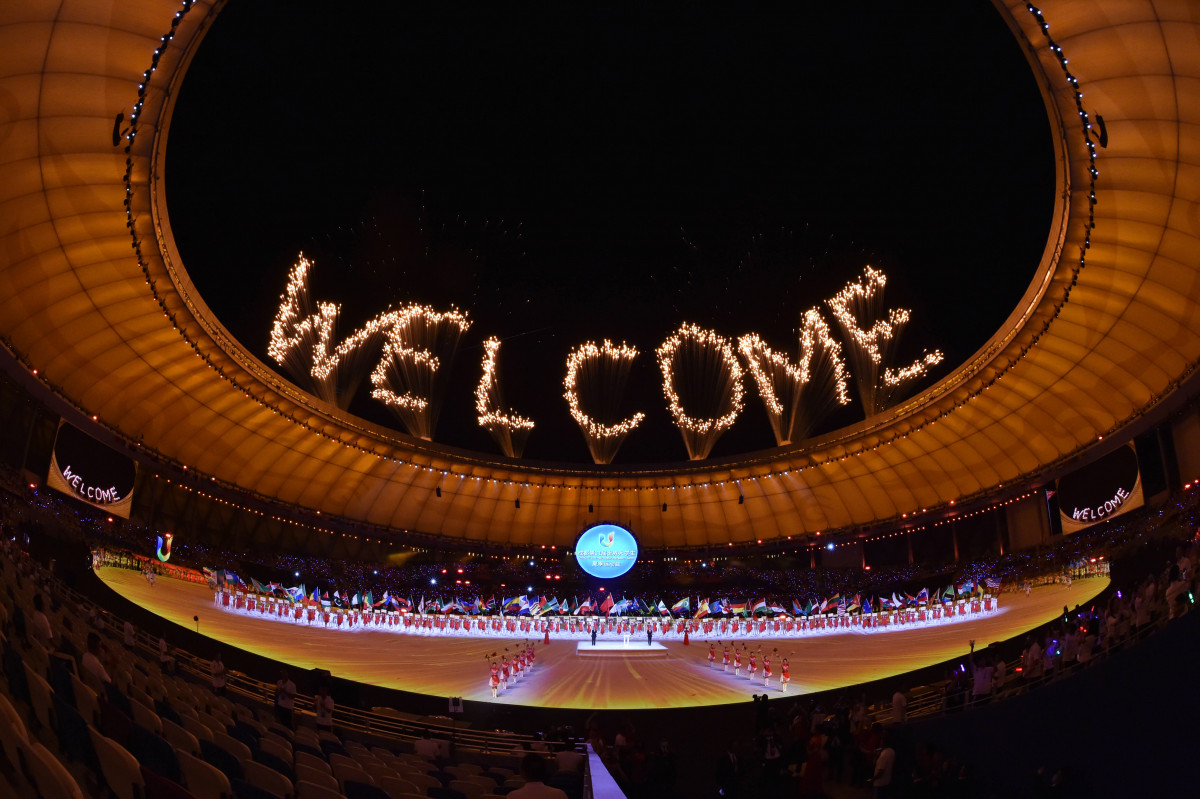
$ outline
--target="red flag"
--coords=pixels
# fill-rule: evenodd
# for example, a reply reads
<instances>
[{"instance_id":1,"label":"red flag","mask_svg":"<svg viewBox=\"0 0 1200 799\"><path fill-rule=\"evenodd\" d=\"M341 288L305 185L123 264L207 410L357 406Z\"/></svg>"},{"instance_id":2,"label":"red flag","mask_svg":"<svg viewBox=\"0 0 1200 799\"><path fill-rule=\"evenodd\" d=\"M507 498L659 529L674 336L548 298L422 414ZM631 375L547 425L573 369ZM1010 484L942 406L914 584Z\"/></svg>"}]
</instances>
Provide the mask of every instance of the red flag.
<instances>
[{"instance_id":1,"label":"red flag","mask_svg":"<svg viewBox=\"0 0 1200 799\"><path fill-rule=\"evenodd\" d=\"M610 610L614 607L614 601L611 594L608 594L600 607L600 612L607 615Z\"/></svg>"}]
</instances>

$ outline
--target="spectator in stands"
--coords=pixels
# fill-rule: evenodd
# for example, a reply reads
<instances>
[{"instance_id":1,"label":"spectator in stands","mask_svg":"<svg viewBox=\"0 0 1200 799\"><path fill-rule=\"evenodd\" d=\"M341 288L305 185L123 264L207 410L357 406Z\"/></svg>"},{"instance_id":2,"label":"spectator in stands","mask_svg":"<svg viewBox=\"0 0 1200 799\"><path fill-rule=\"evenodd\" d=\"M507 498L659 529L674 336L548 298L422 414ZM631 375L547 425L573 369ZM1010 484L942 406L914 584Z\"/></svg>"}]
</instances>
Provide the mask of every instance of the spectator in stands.
<instances>
[{"instance_id":1,"label":"spectator in stands","mask_svg":"<svg viewBox=\"0 0 1200 799\"><path fill-rule=\"evenodd\" d=\"M333 714L335 706L334 700L330 695L326 684L322 683L318 688L317 695L313 698L316 718L316 726L318 730L332 731L333 725Z\"/></svg>"},{"instance_id":2,"label":"spectator in stands","mask_svg":"<svg viewBox=\"0 0 1200 799\"><path fill-rule=\"evenodd\" d=\"M94 632L89 632L86 641L87 650L82 657L80 665L86 682L102 696L105 691L105 686L113 682L100 658L101 652L100 636Z\"/></svg>"},{"instance_id":3,"label":"spectator in stands","mask_svg":"<svg viewBox=\"0 0 1200 799\"><path fill-rule=\"evenodd\" d=\"M170 649L167 641L165 635L161 635L159 641L159 659L161 671L166 674L174 674L175 670L175 660L174 656L170 654Z\"/></svg>"},{"instance_id":4,"label":"spectator in stands","mask_svg":"<svg viewBox=\"0 0 1200 799\"><path fill-rule=\"evenodd\" d=\"M741 763L733 740L729 739L726 746L726 752L717 760L715 774L719 795L723 797L732 797L737 795L742 773Z\"/></svg>"},{"instance_id":5,"label":"spectator in stands","mask_svg":"<svg viewBox=\"0 0 1200 799\"><path fill-rule=\"evenodd\" d=\"M221 653L218 649L210 663L210 670L212 689L217 696L224 696L226 691L226 670Z\"/></svg>"},{"instance_id":6,"label":"spectator in stands","mask_svg":"<svg viewBox=\"0 0 1200 799\"><path fill-rule=\"evenodd\" d=\"M971 639L968 663L972 677L972 704L980 704L985 703L990 699L994 674L994 668L991 663L991 659L986 655L981 655L977 665L974 654L975 641Z\"/></svg>"},{"instance_id":7,"label":"spectator in stands","mask_svg":"<svg viewBox=\"0 0 1200 799\"><path fill-rule=\"evenodd\" d=\"M1042 673L1042 650L1035 637L1031 636L1027 638L1026 647L1022 656L1022 676L1027 682L1038 678Z\"/></svg>"},{"instance_id":8,"label":"spectator in stands","mask_svg":"<svg viewBox=\"0 0 1200 799\"><path fill-rule=\"evenodd\" d=\"M296 687L294 683L289 677L286 670L281 670L275 693L275 706L276 718L283 724L289 728L293 727L293 719L294 701L296 694Z\"/></svg>"},{"instance_id":9,"label":"spectator in stands","mask_svg":"<svg viewBox=\"0 0 1200 799\"><path fill-rule=\"evenodd\" d=\"M898 687L892 698L893 722L898 724L902 724L906 722L907 714L907 698L902 688Z\"/></svg>"},{"instance_id":10,"label":"spectator in stands","mask_svg":"<svg viewBox=\"0 0 1200 799\"><path fill-rule=\"evenodd\" d=\"M133 625L129 620L125 620L123 628L124 634L124 644L127 650L133 650L136 642L135 633L135 629Z\"/></svg>"},{"instance_id":11,"label":"spectator in stands","mask_svg":"<svg viewBox=\"0 0 1200 799\"><path fill-rule=\"evenodd\" d=\"M881 749L876 759L874 773L871 784L875 789L875 799L885 799L897 795L892 791L896 752L892 746L890 730L883 730Z\"/></svg>"},{"instance_id":12,"label":"spectator in stands","mask_svg":"<svg viewBox=\"0 0 1200 799\"><path fill-rule=\"evenodd\" d=\"M521 765L521 771L526 783L523 787L514 790L506 795L511 799L568 799L566 793L561 789L545 785L545 779L547 771L546 761L544 757L536 753L528 753L523 759Z\"/></svg>"},{"instance_id":13,"label":"spectator in stands","mask_svg":"<svg viewBox=\"0 0 1200 799\"><path fill-rule=\"evenodd\" d=\"M414 751L418 756L432 760L440 758L441 748L438 742L432 739L430 731L425 729L421 738L414 741Z\"/></svg>"},{"instance_id":14,"label":"spectator in stands","mask_svg":"<svg viewBox=\"0 0 1200 799\"><path fill-rule=\"evenodd\" d=\"M33 596L33 603L34 611L31 624L35 638L49 650L54 650L54 634L49 620L44 611L44 602L43 597L40 593Z\"/></svg>"}]
</instances>

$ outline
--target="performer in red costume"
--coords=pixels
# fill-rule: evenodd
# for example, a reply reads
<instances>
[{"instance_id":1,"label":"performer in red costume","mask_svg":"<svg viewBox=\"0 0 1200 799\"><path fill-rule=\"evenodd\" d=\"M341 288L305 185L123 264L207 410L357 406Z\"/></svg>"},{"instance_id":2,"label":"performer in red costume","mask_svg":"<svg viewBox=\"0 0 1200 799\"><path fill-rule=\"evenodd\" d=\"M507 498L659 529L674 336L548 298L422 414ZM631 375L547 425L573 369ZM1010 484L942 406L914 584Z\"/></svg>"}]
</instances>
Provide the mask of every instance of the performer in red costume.
<instances>
[{"instance_id":1,"label":"performer in red costume","mask_svg":"<svg viewBox=\"0 0 1200 799\"><path fill-rule=\"evenodd\" d=\"M497 699L500 683L499 674L499 670L494 660L491 664L489 684L490 686L492 697Z\"/></svg>"},{"instance_id":2,"label":"performer in red costume","mask_svg":"<svg viewBox=\"0 0 1200 799\"><path fill-rule=\"evenodd\" d=\"M753 651L749 653L748 675L751 680L756 679L757 668L756 659L757 653Z\"/></svg>"},{"instance_id":3,"label":"performer in red costume","mask_svg":"<svg viewBox=\"0 0 1200 799\"><path fill-rule=\"evenodd\" d=\"M781 666L781 674L780 678L781 686L781 692L787 692L788 686L790 682L790 670L788 658L784 656Z\"/></svg>"},{"instance_id":4,"label":"performer in red costume","mask_svg":"<svg viewBox=\"0 0 1200 799\"><path fill-rule=\"evenodd\" d=\"M764 654L763 663L763 668L764 686L769 684L772 674L770 659L769 655Z\"/></svg>"},{"instance_id":5,"label":"performer in red costume","mask_svg":"<svg viewBox=\"0 0 1200 799\"><path fill-rule=\"evenodd\" d=\"M729 647L726 644L723 649L723 671L728 672L730 666L731 660Z\"/></svg>"},{"instance_id":6,"label":"performer in red costume","mask_svg":"<svg viewBox=\"0 0 1200 799\"><path fill-rule=\"evenodd\" d=\"M734 671L735 677L740 675L741 661L741 649L735 649L734 658Z\"/></svg>"},{"instance_id":7,"label":"performer in red costume","mask_svg":"<svg viewBox=\"0 0 1200 799\"><path fill-rule=\"evenodd\" d=\"M503 656L500 672L500 689L502 692L506 690L510 674L510 667L507 655Z\"/></svg>"},{"instance_id":8,"label":"performer in red costume","mask_svg":"<svg viewBox=\"0 0 1200 799\"><path fill-rule=\"evenodd\" d=\"M710 669L713 668L716 657L715 650L715 645L710 642L710 646L708 656L708 664Z\"/></svg>"}]
</instances>

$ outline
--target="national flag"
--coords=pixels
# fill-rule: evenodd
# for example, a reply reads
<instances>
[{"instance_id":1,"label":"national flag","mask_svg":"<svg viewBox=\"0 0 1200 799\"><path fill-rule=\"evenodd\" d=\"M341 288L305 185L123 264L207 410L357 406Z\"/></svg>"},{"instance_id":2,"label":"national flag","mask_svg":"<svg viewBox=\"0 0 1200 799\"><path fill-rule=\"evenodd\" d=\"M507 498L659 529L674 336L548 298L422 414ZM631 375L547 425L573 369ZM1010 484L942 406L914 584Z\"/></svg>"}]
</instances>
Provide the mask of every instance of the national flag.
<instances>
[{"instance_id":1,"label":"national flag","mask_svg":"<svg viewBox=\"0 0 1200 799\"><path fill-rule=\"evenodd\" d=\"M905 599L905 603L909 606L913 605L918 604L918 598L906 592L904 592Z\"/></svg>"},{"instance_id":2,"label":"national flag","mask_svg":"<svg viewBox=\"0 0 1200 799\"><path fill-rule=\"evenodd\" d=\"M362 602L364 608L370 608L374 606L373 593L369 590L363 595Z\"/></svg>"},{"instance_id":3,"label":"national flag","mask_svg":"<svg viewBox=\"0 0 1200 799\"><path fill-rule=\"evenodd\" d=\"M846 608L848 612L853 612L861 608L861 594L856 594L847 604Z\"/></svg>"},{"instance_id":4,"label":"national flag","mask_svg":"<svg viewBox=\"0 0 1200 799\"><path fill-rule=\"evenodd\" d=\"M575 610L575 614L578 615L594 611L595 607L593 600L589 597L577 606Z\"/></svg>"},{"instance_id":5,"label":"national flag","mask_svg":"<svg viewBox=\"0 0 1200 799\"><path fill-rule=\"evenodd\" d=\"M202 572L207 579L215 581L219 578L219 574L216 570L206 567L202 567Z\"/></svg>"},{"instance_id":6,"label":"national flag","mask_svg":"<svg viewBox=\"0 0 1200 799\"><path fill-rule=\"evenodd\" d=\"M958 590L959 596L967 596L973 594L975 590L975 581L971 578L965 578Z\"/></svg>"},{"instance_id":7,"label":"national flag","mask_svg":"<svg viewBox=\"0 0 1200 799\"><path fill-rule=\"evenodd\" d=\"M618 600L610 611L610 616L612 613L621 614L627 612L631 606L631 600L624 598Z\"/></svg>"},{"instance_id":8,"label":"national flag","mask_svg":"<svg viewBox=\"0 0 1200 799\"><path fill-rule=\"evenodd\" d=\"M792 601L794 615L807 615L805 610L794 598Z\"/></svg>"},{"instance_id":9,"label":"national flag","mask_svg":"<svg viewBox=\"0 0 1200 799\"><path fill-rule=\"evenodd\" d=\"M984 581L988 590L997 591L1001 588L1001 579L994 577L988 577Z\"/></svg>"},{"instance_id":10,"label":"national flag","mask_svg":"<svg viewBox=\"0 0 1200 799\"><path fill-rule=\"evenodd\" d=\"M751 616L761 612L765 613L767 610L767 603L764 597L753 604L751 610Z\"/></svg>"},{"instance_id":11,"label":"national flag","mask_svg":"<svg viewBox=\"0 0 1200 799\"><path fill-rule=\"evenodd\" d=\"M494 594L489 599L486 604L486 609L491 610L495 609L497 605L497 600Z\"/></svg>"},{"instance_id":12,"label":"national flag","mask_svg":"<svg viewBox=\"0 0 1200 799\"><path fill-rule=\"evenodd\" d=\"M717 599L711 602L709 612L712 616L726 612L725 604L725 600Z\"/></svg>"},{"instance_id":13,"label":"national flag","mask_svg":"<svg viewBox=\"0 0 1200 799\"><path fill-rule=\"evenodd\" d=\"M661 599L659 599L655 608L660 615L669 616L670 614L670 610Z\"/></svg>"},{"instance_id":14,"label":"national flag","mask_svg":"<svg viewBox=\"0 0 1200 799\"><path fill-rule=\"evenodd\" d=\"M954 602L955 594L955 590L953 585L948 585L942 593L941 600L944 603Z\"/></svg>"},{"instance_id":15,"label":"national flag","mask_svg":"<svg viewBox=\"0 0 1200 799\"><path fill-rule=\"evenodd\" d=\"M918 593L916 599L917 604L924 604L928 603L929 599L929 593L927 588L922 588Z\"/></svg>"},{"instance_id":16,"label":"national flag","mask_svg":"<svg viewBox=\"0 0 1200 799\"><path fill-rule=\"evenodd\" d=\"M604 614L609 614L615 604L611 594L608 594L605 599L601 604L599 608L599 611Z\"/></svg>"},{"instance_id":17,"label":"national flag","mask_svg":"<svg viewBox=\"0 0 1200 799\"><path fill-rule=\"evenodd\" d=\"M885 596L879 598L879 602L881 610L889 610L894 608L895 606L894 602Z\"/></svg>"},{"instance_id":18,"label":"national flag","mask_svg":"<svg viewBox=\"0 0 1200 799\"><path fill-rule=\"evenodd\" d=\"M825 613L837 608L842 599L841 594L836 594L825 600L819 611L821 613Z\"/></svg>"},{"instance_id":19,"label":"national flag","mask_svg":"<svg viewBox=\"0 0 1200 799\"><path fill-rule=\"evenodd\" d=\"M870 601L869 597L863 599L862 606L862 612L865 614L869 614L873 612L872 605Z\"/></svg>"},{"instance_id":20,"label":"national flag","mask_svg":"<svg viewBox=\"0 0 1200 799\"><path fill-rule=\"evenodd\" d=\"M271 593L269 588L258 581L251 576L250 580L254 591L264 594L269 594Z\"/></svg>"},{"instance_id":21,"label":"national flag","mask_svg":"<svg viewBox=\"0 0 1200 799\"><path fill-rule=\"evenodd\" d=\"M239 585L244 585L241 579L234 573L228 570L221 570L220 574L226 583L231 583Z\"/></svg>"},{"instance_id":22,"label":"national flag","mask_svg":"<svg viewBox=\"0 0 1200 799\"><path fill-rule=\"evenodd\" d=\"M690 609L690 597L684 597L684 598L676 602L671 608L672 613L688 612Z\"/></svg>"},{"instance_id":23,"label":"national flag","mask_svg":"<svg viewBox=\"0 0 1200 799\"><path fill-rule=\"evenodd\" d=\"M519 610L521 603L521 597L515 596L505 601L502 609L506 611L514 611Z\"/></svg>"},{"instance_id":24,"label":"national flag","mask_svg":"<svg viewBox=\"0 0 1200 799\"><path fill-rule=\"evenodd\" d=\"M306 587L302 584L298 586L286 589L288 594L292 599L294 601L303 601L307 595Z\"/></svg>"},{"instance_id":25,"label":"national flag","mask_svg":"<svg viewBox=\"0 0 1200 799\"><path fill-rule=\"evenodd\" d=\"M743 602L729 604L728 609L731 614L744 616L747 612L747 603Z\"/></svg>"},{"instance_id":26,"label":"national flag","mask_svg":"<svg viewBox=\"0 0 1200 799\"><path fill-rule=\"evenodd\" d=\"M697 619L701 618L709 614L710 610L708 599L700 600L694 618Z\"/></svg>"},{"instance_id":27,"label":"national flag","mask_svg":"<svg viewBox=\"0 0 1200 799\"><path fill-rule=\"evenodd\" d=\"M778 615L786 615L787 612L785 608L775 603L769 603L768 608L773 614Z\"/></svg>"},{"instance_id":28,"label":"national flag","mask_svg":"<svg viewBox=\"0 0 1200 799\"><path fill-rule=\"evenodd\" d=\"M895 592L893 592L891 597L892 607L897 608L902 608L905 604L900 600L898 599Z\"/></svg>"},{"instance_id":29,"label":"national flag","mask_svg":"<svg viewBox=\"0 0 1200 799\"><path fill-rule=\"evenodd\" d=\"M532 611L532 605L529 600L527 595L522 595L517 599L519 600L518 609L518 614L530 614Z\"/></svg>"},{"instance_id":30,"label":"national flag","mask_svg":"<svg viewBox=\"0 0 1200 799\"><path fill-rule=\"evenodd\" d=\"M837 613L839 616L847 614L846 605L846 599L843 597L839 597L839 601L837 607Z\"/></svg>"}]
</instances>

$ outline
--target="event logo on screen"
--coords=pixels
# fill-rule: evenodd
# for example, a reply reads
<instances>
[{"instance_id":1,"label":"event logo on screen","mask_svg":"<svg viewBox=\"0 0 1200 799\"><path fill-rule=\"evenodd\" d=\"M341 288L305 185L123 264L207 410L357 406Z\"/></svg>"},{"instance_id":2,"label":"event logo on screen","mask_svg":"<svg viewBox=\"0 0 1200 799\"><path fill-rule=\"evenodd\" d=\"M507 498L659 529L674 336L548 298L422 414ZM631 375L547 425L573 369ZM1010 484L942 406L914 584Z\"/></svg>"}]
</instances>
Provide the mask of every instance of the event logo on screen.
<instances>
[{"instance_id":1,"label":"event logo on screen","mask_svg":"<svg viewBox=\"0 0 1200 799\"><path fill-rule=\"evenodd\" d=\"M629 571L636 562L638 551L637 543L631 532L622 527L612 524L599 524L584 531L578 540L575 549L575 558L580 567L590 575L604 579L611 579L622 575Z\"/></svg>"}]
</instances>

